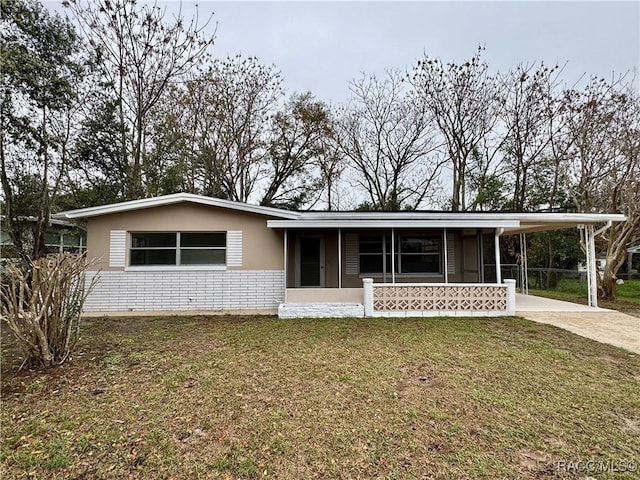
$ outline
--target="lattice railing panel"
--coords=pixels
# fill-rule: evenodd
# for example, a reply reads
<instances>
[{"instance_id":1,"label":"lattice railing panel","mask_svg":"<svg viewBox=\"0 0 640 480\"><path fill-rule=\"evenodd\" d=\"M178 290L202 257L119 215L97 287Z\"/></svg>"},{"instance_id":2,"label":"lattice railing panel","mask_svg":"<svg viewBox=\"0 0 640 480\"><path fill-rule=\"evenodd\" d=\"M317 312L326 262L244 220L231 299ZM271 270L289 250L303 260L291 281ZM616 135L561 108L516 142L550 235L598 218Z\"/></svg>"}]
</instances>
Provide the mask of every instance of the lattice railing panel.
<instances>
[{"instance_id":1,"label":"lattice railing panel","mask_svg":"<svg viewBox=\"0 0 640 480\"><path fill-rule=\"evenodd\" d=\"M507 291L506 286L498 285L476 285L468 286L464 285L430 286L426 285L414 286L389 285L379 286L374 285L374 311L423 311L427 310L468 311L486 311L507 310Z\"/></svg>"}]
</instances>

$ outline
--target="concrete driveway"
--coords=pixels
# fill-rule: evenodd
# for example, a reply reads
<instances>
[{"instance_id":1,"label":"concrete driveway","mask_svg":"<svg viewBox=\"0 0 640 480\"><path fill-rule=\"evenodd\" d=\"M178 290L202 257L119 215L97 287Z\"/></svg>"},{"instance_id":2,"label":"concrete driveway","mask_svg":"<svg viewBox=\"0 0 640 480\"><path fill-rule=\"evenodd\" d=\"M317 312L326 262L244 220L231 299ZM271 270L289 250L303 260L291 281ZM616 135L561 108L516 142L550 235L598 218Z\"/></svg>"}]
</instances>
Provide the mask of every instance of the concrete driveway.
<instances>
[{"instance_id":1,"label":"concrete driveway","mask_svg":"<svg viewBox=\"0 0 640 480\"><path fill-rule=\"evenodd\" d=\"M518 315L533 321L553 325L594 340L623 348L640 355L640 318L635 317L611 310L595 308L577 304L528 295L516 294L516 309Z\"/></svg>"}]
</instances>

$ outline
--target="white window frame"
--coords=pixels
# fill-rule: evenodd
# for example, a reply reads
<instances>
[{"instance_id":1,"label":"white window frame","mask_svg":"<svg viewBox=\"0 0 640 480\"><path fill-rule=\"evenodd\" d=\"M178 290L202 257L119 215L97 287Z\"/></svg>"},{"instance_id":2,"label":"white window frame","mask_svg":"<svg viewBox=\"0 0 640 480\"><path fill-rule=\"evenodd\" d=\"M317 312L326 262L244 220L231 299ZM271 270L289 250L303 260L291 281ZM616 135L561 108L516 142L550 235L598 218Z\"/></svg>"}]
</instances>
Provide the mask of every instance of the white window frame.
<instances>
[{"instance_id":1,"label":"white window frame","mask_svg":"<svg viewBox=\"0 0 640 480\"><path fill-rule=\"evenodd\" d=\"M138 270L142 271L191 270L226 270L228 261L228 250L229 244L227 231L129 231L127 237L128 245L125 271L134 271ZM175 250L175 257L176 263L168 265L131 265L131 252L137 250L154 250ZM181 249L190 250L223 250L225 253L225 264L181 264ZM225 247L181 247L181 233L225 233ZM148 247L146 248L132 247L132 238L134 234L145 234L143 233L154 234L176 234L176 245L173 247Z\"/></svg>"}]
</instances>

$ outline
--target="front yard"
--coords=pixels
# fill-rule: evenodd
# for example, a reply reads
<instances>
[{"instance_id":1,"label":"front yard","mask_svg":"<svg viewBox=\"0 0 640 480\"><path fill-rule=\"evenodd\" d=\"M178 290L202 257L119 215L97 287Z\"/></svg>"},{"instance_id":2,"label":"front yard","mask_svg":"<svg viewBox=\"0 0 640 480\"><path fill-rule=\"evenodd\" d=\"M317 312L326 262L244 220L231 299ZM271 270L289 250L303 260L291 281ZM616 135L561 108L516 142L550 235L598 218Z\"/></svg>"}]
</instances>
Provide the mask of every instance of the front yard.
<instances>
[{"instance_id":1,"label":"front yard","mask_svg":"<svg viewBox=\"0 0 640 480\"><path fill-rule=\"evenodd\" d=\"M70 364L49 373L14 373L19 363L2 327L2 478L282 478L427 478L439 479L490 478L638 478L632 467L640 461L640 358L625 351L585 339L555 328L519 319L453 319L279 320L269 317L186 317L94 319L85 323L79 352Z\"/></svg>"}]
</instances>

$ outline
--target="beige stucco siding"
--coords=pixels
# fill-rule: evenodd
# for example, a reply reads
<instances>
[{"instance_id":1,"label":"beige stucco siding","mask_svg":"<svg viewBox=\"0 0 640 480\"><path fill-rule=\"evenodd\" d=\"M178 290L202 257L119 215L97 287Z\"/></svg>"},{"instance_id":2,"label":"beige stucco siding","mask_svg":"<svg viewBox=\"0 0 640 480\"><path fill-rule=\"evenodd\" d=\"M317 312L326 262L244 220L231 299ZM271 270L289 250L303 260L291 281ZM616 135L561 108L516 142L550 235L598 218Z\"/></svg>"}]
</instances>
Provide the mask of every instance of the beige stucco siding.
<instances>
[{"instance_id":1,"label":"beige stucco siding","mask_svg":"<svg viewBox=\"0 0 640 480\"><path fill-rule=\"evenodd\" d=\"M123 269L108 266L110 230L123 230L129 232L158 232L233 231L243 231L242 267L229 267L229 270L280 270L284 269L282 232L267 228L267 221L271 218L266 216L189 203L175 204L89 218L87 226L87 246L88 258L101 259L97 267L106 271Z\"/></svg>"}]
</instances>

